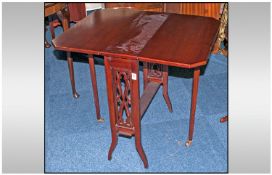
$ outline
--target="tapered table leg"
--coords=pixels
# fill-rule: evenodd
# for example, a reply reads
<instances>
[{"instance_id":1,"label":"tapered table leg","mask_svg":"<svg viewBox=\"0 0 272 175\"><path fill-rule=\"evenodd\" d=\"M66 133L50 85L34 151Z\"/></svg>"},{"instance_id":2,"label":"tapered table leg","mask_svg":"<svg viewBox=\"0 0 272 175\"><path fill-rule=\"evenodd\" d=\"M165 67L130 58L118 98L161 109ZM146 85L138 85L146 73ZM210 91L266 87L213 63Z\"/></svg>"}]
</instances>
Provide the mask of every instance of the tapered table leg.
<instances>
[{"instance_id":1,"label":"tapered table leg","mask_svg":"<svg viewBox=\"0 0 272 175\"><path fill-rule=\"evenodd\" d=\"M98 122L104 122L104 120L101 116L100 111L99 99L98 94L97 84L95 68L94 61L94 59L92 55L89 55L89 65L91 78L93 90L94 100L96 110L96 114Z\"/></svg>"},{"instance_id":2,"label":"tapered table leg","mask_svg":"<svg viewBox=\"0 0 272 175\"><path fill-rule=\"evenodd\" d=\"M71 57L71 53L69 52L67 52L67 60L69 72L70 79L72 88L73 97L75 98L79 98L79 95L76 90L75 84L74 73L73 62L73 58Z\"/></svg>"},{"instance_id":3,"label":"tapered table leg","mask_svg":"<svg viewBox=\"0 0 272 175\"><path fill-rule=\"evenodd\" d=\"M77 93L75 84L74 71L73 64L73 60L71 56L71 53L69 52L67 52L67 60L69 71L70 78L72 89L73 97L75 98L79 98L80 95ZM69 11L66 10L68 9L62 9L61 13L58 13L59 18L61 18L62 26L64 31L68 30L69 26Z\"/></svg>"},{"instance_id":4,"label":"tapered table leg","mask_svg":"<svg viewBox=\"0 0 272 175\"><path fill-rule=\"evenodd\" d=\"M193 137L194 128L195 116L196 106L198 90L199 78L200 72L200 68L195 68L193 78L192 96L191 103L190 121L189 124L189 131L188 140L186 142L186 146L189 147L191 145Z\"/></svg>"}]
</instances>

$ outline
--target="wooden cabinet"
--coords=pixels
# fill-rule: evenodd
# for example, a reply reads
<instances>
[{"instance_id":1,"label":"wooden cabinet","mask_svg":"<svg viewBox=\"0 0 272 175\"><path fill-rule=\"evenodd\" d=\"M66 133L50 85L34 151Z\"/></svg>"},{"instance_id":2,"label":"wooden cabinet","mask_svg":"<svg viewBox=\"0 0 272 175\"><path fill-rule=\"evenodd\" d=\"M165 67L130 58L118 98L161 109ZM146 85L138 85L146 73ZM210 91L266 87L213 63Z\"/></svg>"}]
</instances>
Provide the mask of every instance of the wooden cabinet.
<instances>
[{"instance_id":1,"label":"wooden cabinet","mask_svg":"<svg viewBox=\"0 0 272 175\"><path fill-rule=\"evenodd\" d=\"M220 12L221 4L223 3L165 3L165 12L183 14L194 15L201 16L214 17L212 18L219 19L220 17Z\"/></svg>"},{"instance_id":2,"label":"wooden cabinet","mask_svg":"<svg viewBox=\"0 0 272 175\"><path fill-rule=\"evenodd\" d=\"M223 3L105 3L105 8L134 8L139 10L152 11L163 12L174 13L183 14L194 15L212 17L218 19L220 18L220 12L221 4Z\"/></svg>"},{"instance_id":3,"label":"wooden cabinet","mask_svg":"<svg viewBox=\"0 0 272 175\"><path fill-rule=\"evenodd\" d=\"M145 11L149 11L162 12L164 11L164 3L105 3L105 8L132 8Z\"/></svg>"},{"instance_id":4,"label":"wooden cabinet","mask_svg":"<svg viewBox=\"0 0 272 175\"><path fill-rule=\"evenodd\" d=\"M86 10L85 3L66 3L68 4L68 8L70 13L70 21L77 22L84 18L85 16L86 18Z\"/></svg>"}]
</instances>

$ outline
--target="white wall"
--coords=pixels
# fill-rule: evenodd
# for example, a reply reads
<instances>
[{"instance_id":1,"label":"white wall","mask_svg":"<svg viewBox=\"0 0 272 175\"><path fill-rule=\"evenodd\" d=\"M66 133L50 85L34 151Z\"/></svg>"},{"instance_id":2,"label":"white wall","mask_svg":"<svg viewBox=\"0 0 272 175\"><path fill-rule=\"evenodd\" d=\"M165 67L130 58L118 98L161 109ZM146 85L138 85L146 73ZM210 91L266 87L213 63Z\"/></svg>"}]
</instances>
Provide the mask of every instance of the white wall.
<instances>
[{"instance_id":1,"label":"white wall","mask_svg":"<svg viewBox=\"0 0 272 175\"><path fill-rule=\"evenodd\" d=\"M104 8L104 3L85 3L86 7L86 11L97 9Z\"/></svg>"}]
</instances>

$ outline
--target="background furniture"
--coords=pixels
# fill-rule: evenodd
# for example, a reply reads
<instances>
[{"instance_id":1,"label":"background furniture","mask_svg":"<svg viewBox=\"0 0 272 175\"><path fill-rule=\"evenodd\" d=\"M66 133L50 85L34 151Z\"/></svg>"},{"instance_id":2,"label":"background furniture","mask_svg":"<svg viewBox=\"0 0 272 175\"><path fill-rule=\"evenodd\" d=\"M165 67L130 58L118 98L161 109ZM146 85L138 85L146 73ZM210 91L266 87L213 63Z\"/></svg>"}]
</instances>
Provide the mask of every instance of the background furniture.
<instances>
[{"instance_id":1,"label":"background furniture","mask_svg":"<svg viewBox=\"0 0 272 175\"><path fill-rule=\"evenodd\" d=\"M194 15L201 16L212 17L216 19L219 19L220 17L220 12L221 4L223 3L164 3L164 12L182 14Z\"/></svg>"},{"instance_id":2,"label":"background furniture","mask_svg":"<svg viewBox=\"0 0 272 175\"><path fill-rule=\"evenodd\" d=\"M223 9L222 12L220 19L220 26L216 43L215 42L215 46L213 50L213 53L220 53L220 52L225 56L229 55L228 54L228 3L224 3ZM224 46L224 48L221 47L222 43Z\"/></svg>"},{"instance_id":3,"label":"background furniture","mask_svg":"<svg viewBox=\"0 0 272 175\"><path fill-rule=\"evenodd\" d=\"M62 22L63 30L67 30L69 27L69 21L68 23L69 17L69 12L66 7L66 4L64 3L45 3L45 8L44 13L45 17L48 17L49 19L50 30L52 38L53 40L55 37L55 35L53 25L53 17L54 15L58 15L59 18ZM45 47L50 47L50 45L47 41L45 35Z\"/></svg>"},{"instance_id":4,"label":"background furniture","mask_svg":"<svg viewBox=\"0 0 272 175\"><path fill-rule=\"evenodd\" d=\"M61 8L65 8L68 13L69 11L69 19L68 17L69 22L75 22L75 23L86 17L87 12L86 11L85 3L45 3L45 7L46 9L47 7L47 11L51 9L48 9L51 5L53 11L55 11L55 13L51 14L50 18L49 19L50 31L52 39L56 38L55 37L54 28L60 25L61 24L58 17L57 19L56 17L58 10L59 12L59 7L55 8L55 6L60 6ZM50 47L50 45L47 46ZM44 15L47 16L49 15Z\"/></svg>"},{"instance_id":5,"label":"background furniture","mask_svg":"<svg viewBox=\"0 0 272 175\"><path fill-rule=\"evenodd\" d=\"M45 17L49 17L50 32L53 40L55 37L55 31L54 33L55 24L54 24L56 20L54 20L54 18L57 14L58 20L57 21L59 24L59 19L61 23L63 28L63 31L65 31L69 28L69 24L70 16L68 8L66 3L45 3L44 6ZM69 53L67 55L67 61L69 70L69 74L71 83L73 96L74 98L78 98L79 96L79 95L76 90L74 74L73 61L73 60ZM45 47L50 47L50 45L47 41L45 35Z\"/></svg>"},{"instance_id":6,"label":"background furniture","mask_svg":"<svg viewBox=\"0 0 272 175\"><path fill-rule=\"evenodd\" d=\"M164 3L105 3L105 8L131 8L139 10L147 11L162 12L164 11Z\"/></svg>"},{"instance_id":7,"label":"background furniture","mask_svg":"<svg viewBox=\"0 0 272 175\"><path fill-rule=\"evenodd\" d=\"M87 15L85 3L67 3L69 11L70 11L70 22L77 22L84 18Z\"/></svg>"},{"instance_id":8,"label":"background furniture","mask_svg":"<svg viewBox=\"0 0 272 175\"><path fill-rule=\"evenodd\" d=\"M50 18L50 22L49 20L51 34L53 39L55 38L55 34L54 29L55 25L52 16L53 15L57 14L62 23L63 29L65 32L69 27L69 22L71 21L75 22L80 20L86 16L86 12L84 8L85 7L85 3L68 3L68 8L66 3L45 3L45 17L49 16ZM104 119L101 117L100 112L100 108L99 103L97 86L96 79L94 63L94 62L91 56L89 60L90 73L92 80L94 99L97 117L98 122L104 122ZM74 72L73 59L71 55L71 52L67 52L67 61L69 70L69 74L72 88L72 93L74 98L79 98L79 94L77 92L75 83ZM69 12L71 12L70 14L72 14L72 19L70 18ZM71 8L71 11L67 10ZM61 13L58 12L61 11Z\"/></svg>"}]
</instances>

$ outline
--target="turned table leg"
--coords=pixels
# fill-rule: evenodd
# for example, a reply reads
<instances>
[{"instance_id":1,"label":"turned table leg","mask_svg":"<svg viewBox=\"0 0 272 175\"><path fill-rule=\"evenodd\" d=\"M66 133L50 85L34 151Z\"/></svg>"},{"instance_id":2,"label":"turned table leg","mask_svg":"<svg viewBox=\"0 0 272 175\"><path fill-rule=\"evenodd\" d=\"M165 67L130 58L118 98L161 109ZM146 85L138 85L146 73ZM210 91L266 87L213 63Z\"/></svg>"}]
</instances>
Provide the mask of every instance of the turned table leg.
<instances>
[{"instance_id":1,"label":"turned table leg","mask_svg":"<svg viewBox=\"0 0 272 175\"><path fill-rule=\"evenodd\" d=\"M188 140L186 142L186 146L188 147L190 146L192 142L194 129L195 115L197 99L198 90L199 78L200 72L200 68L195 68L194 70L193 81L192 92L191 105L190 118L189 127L189 131Z\"/></svg>"},{"instance_id":2,"label":"turned table leg","mask_svg":"<svg viewBox=\"0 0 272 175\"><path fill-rule=\"evenodd\" d=\"M98 122L104 122L104 120L101 116L100 111L99 99L98 94L97 84L95 68L94 61L94 59L92 55L89 55L89 65L91 78L93 90L94 100L96 110L96 114Z\"/></svg>"}]
</instances>

